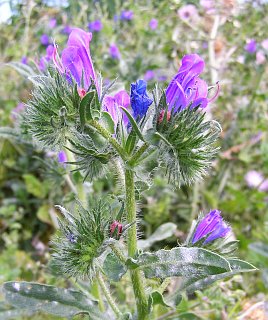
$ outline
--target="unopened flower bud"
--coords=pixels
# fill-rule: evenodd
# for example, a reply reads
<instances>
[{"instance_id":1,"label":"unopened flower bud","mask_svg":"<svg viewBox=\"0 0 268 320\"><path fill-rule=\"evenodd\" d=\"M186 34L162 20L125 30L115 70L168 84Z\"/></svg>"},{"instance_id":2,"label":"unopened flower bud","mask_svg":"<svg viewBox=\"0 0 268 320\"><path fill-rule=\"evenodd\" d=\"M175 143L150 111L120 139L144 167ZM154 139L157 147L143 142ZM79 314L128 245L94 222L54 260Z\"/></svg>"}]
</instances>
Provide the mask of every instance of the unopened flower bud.
<instances>
[{"instance_id":1,"label":"unopened flower bud","mask_svg":"<svg viewBox=\"0 0 268 320\"><path fill-rule=\"evenodd\" d=\"M163 121L165 114L166 111L164 110L162 110L159 115L158 122L159 123L161 123ZM168 122L169 121L171 117L171 113L172 112L168 111L167 112L166 118Z\"/></svg>"},{"instance_id":2,"label":"unopened flower bud","mask_svg":"<svg viewBox=\"0 0 268 320\"><path fill-rule=\"evenodd\" d=\"M78 86L77 90L79 95L81 99L86 95L86 90L83 88L79 88Z\"/></svg>"},{"instance_id":3,"label":"unopened flower bud","mask_svg":"<svg viewBox=\"0 0 268 320\"><path fill-rule=\"evenodd\" d=\"M123 226L120 222L116 221L114 221L110 226L110 230L111 236L115 235L116 236L120 236L122 234Z\"/></svg>"}]
</instances>

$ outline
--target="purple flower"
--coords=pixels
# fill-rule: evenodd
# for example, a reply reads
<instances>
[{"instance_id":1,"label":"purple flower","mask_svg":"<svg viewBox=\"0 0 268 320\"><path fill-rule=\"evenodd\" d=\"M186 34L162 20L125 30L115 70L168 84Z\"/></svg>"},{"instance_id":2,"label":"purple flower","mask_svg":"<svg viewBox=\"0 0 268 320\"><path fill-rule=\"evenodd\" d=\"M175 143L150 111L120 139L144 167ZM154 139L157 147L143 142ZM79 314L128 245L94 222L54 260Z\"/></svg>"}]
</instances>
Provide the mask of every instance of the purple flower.
<instances>
[{"instance_id":1,"label":"purple flower","mask_svg":"<svg viewBox=\"0 0 268 320\"><path fill-rule=\"evenodd\" d=\"M145 81L149 81L154 79L155 75L154 71L152 70L147 70L144 76Z\"/></svg>"},{"instance_id":2,"label":"purple flower","mask_svg":"<svg viewBox=\"0 0 268 320\"><path fill-rule=\"evenodd\" d=\"M21 63L26 64L27 64L28 60L27 56L23 56L21 59Z\"/></svg>"},{"instance_id":3,"label":"purple flower","mask_svg":"<svg viewBox=\"0 0 268 320\"><path fill-rule=\"evenodd\" d=\"M118 124L121 120L126 127L128 123L128 119L126 115L122 110L120 107L128 108L130 105L130 98L128 94L125 90L122 90L113 96L105 96L103 100L103 107L104 111L107 111L111 116L114 122L115 131Z\"/></svg>"},{"instance_id":4,"label":"purple flower","mask_svg":"<svg viewBox=\"0 0 268 320\"><path fill-rule=\"evenodd\" d=\"M49 61L53 59L54 47L53 45L49 45L46 49L46 54L45 58L48 62Z\"/></svg>"},{"instance_id":5,"label":"purple flower","mask_svg":"<svg viewBox=\"0 0 268 320\"><path fill-rule=\"evenodd\" d=\"M152 21L149 22L149 26L151 30L156 30L158 26L158 20L154 18L150 20Z\"/></svg>"},{"instance_id":6,"label":"purple flower","mask_svg":"<svg viewBox=\"0 0 268 320\"><path fill-rule=\"evenodd\" d=\"M158 77L158 81L161 82L163 82L167 80L167 76L165 75L159 75Z\"/></svg>"},{"instance_id":7,"label":"purple flower","mask_svg":"<svg viewBox=\"0 0 268 320\"><path fill-rule=\"evenodd\" d=\"M247 184L250 188L256 188L260 191L264 191L262 192L268 191L268 179L264 179L263 175L259 172L255 170L250 170L245 176L245 180Z\"/></svg>"},{"instance_id":8,"label":"purple flower","mask_svg":"<svg viewBox=\"0 0 268 320\"><path fill-rule=\"evenodd\" d=\"M117 44L111 44L109 49L110 55L113 59L117 59L119 60L121 56L120 52L117 46L115 45Z\"/></svg>"},{"instance_id":9,"label":"purple flower","mask_svg":"<svg viewBox=\"0 0 268 320\"><path fill-rule=\"evenodd\" d=\"M244 48L248 53L252 54L256 52L257 48L257 44L255 40L256 39L251 39L247 41L247 43Z\"/></svg>"},{"instance_id":10,"label":"purple flower","mask_svg":"<svg viewBox=\"0 0 268 320\"><path fill-rule=\"evenodd\" d=\"M24 104L20 102L12 111L11 114L11 118L14 120L16 120L19 114L20 113L24 110L25 106Z\"/></svg>"},{"instance_id":11,"label":"purple flower","mask_svg":"<svg viewBox=\"0 0 268 320\"><path fill-rule=\"evenodd\" d=\"M50 42L49 37L47 34L43 34L42 36L41 34L40 41L43 46L48 46Z\"/></svg>"},{"instance_id":12,"label":"purple flower","mask_svg":"<svg viewBox=\"0 0 268 320\"><path fill-rule=\"evenodd\" d=\"M204 240L204 244L211 242L219 238L222 238L226 236L231 230L224 221L219 210L213 210L207 214L199 223L196 228L192 241L192 244L194 244L200 240L205 237L207 237L205 241Z\"/></svg>"},{"instance_id":13,"label":"purple flower","mask_svg":"<svg viewBox=\"0 0 268 320\"><path fill-rule=\"evenodd\" d=\"M133 11L129 10L123 10L121 13L120 19L123 21L128 21L132 20L134 15Z\"/></svg>"},{"instance_id":14,"label":"purple flower","mask_svg":"<svg viewBox=\"0 0 268 320\"><path fill-rule=\"evenodd\" d=\"M147 83L143 80L137 80L136 83L132 83L131 86L131 105L133 112L134 118L138 120L144 116L145 116L150 105L152 104L153 100L149 98L149 97L146 91Z\"/></svg>"},{"instance_id":15,"label":"purple flower","mask_svg":"<svg viewBox=\"0 0 268 320\"><path fill-rule=\"evenodd\" d=\"M47 64L47 60L45 56L40 58L38 66L40 71L44 72L46 69Z\"/></svg>"},{"instance_id":16,"label":"purple flower","mask_svg":"<svg viewBox=\"0 0 268 320\"><path fill-rule=\"evenodd\" d=\"M182 7L178 10L178 14L181 19L184 20L193 20L198 17L198 13L196 7L194 5L190 4L189 4Z\"/></svg>"},{"instance_id":17,"label":"purple flower","mask_svg":"<svg viewBox=\"0 0 268 320\"><path fill-rule=\"evenodd\" d=\"M57 47L54 48L53 59L54 63L59 71L63 74L65 74L69 77L72 76L80 87L82 87L86 90L88 89L91 83L91 79L95 82L98 90L98 86L94 69L90 53L89 45L92 38L92 34L84 31L78 28L74 28L69 36L66 48L62 51L61 60L57 52Z\"/></svg>"},{"instance_id":18,"label":"purple flower","mask_svg":"<svg viewBox=\"0 0 268 320\"><path fill-rule=\"evenodd\" d=\"M62 29L61 33L68 35L72 32L73 28L71 26L67 25Z\"/></svg>"},{"instance_id":19,"label":"purple flower","mask_svg":"<svg viewBox=\"0 0 268 320\"><path fill-rule=\"evenodd\" d=\"M90 22L88 25L89 30L93 32L100 32L102 30L103 26L101 21L100 20L97 20Z\"/></svg>"},{"instance_id":20,"label":"purple flower","mask_svg":"<svg viewBox=\"0 0 268 320\"><path fill-rule=\"evenodd\" d=\"M57 19L56 18L52 18L49 20L49 24L48 25L50 29L52 29L56 27L57 23Z\"/></svg>"},{"instance_id":21,"label":"purple flower","mask_svg":"<svg viewBox=\"0 0 268 320\"><path fill-rule=\"evenodd\" d=\"M58 161L60 164L64 164L64 166L66 161L67 163L68 159L66 154L63 150L59 152L58 155Z\"/></svg>"},{"instance_id":22,"label":"purple flower","mask_svg":"<svg viewBox=\"0 0 268 320\"><path fill-rule=\"evenodd\" d=\"M213 0L200 0L200 4L208 14L212 14L215 13L215 1Z\"/></svg>"},{"instance_id":23,"label":"purple flower","mask_svg":"<svg viewBox=\"0 0 268 320\"><path fill-rule=\"evenodd\" d=\"M214 100L218 94L219 90L219 85L216 93L212 99L208 99L208 87L205 81L199 78L199 76L202 72L205 66L203 59L197 54L191 54L183 57L181 66L177 74L171 81L166 90L166 96L167 102L169 106L169 111L177 112L191 105L192 108L199 106L204 109L208 104L210 102Z\"/></svg>"}]
</instances>

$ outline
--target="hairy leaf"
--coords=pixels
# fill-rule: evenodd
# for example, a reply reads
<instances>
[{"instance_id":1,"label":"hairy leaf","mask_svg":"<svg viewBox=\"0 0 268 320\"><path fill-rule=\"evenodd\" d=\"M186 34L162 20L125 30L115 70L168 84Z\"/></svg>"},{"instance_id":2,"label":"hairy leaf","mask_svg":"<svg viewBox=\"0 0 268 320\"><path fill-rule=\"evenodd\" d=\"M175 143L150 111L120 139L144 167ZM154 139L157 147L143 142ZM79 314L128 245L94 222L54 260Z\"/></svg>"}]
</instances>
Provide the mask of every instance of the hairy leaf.
<instances>
[{"instance_id":1,"label":"hairy leaf","mask_svg":"<svg viewBox=\"0 0 268 320\"><path fill-rule=\"evenodd\" d=\"M87 313L90 317L91 320L99 320L103 319L103 315L99 312L96 301L90 300L86 295L81 292L68 289L59 288L52 286L28 282L6 282L3 286L6 301L12 305L19 309L33 311L41 311L55 315L65 317L72 317L77 314L82 313Z\"/></svg>"}]
</instances>

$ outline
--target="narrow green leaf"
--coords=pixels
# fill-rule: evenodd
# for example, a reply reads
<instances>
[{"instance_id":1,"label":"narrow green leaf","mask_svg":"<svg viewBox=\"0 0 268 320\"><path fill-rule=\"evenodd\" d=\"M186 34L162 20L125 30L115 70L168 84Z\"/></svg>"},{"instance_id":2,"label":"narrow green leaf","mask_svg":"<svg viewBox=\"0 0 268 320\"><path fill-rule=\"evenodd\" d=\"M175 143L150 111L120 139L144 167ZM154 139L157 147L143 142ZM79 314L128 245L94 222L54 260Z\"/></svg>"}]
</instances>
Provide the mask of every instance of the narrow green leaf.
<instances>
[{"instance_id":1,"label":"narrow green leaf","mask_svg":"<svg viewBox=\"0 0 268 320\"><path fill-rule=\"evenodd\" d=\"M132 129L127 138L125 149L129 155L132 152L135 146L137 140L137 136L136 132Z\"/></svg>"},{"instance_id":2,"label":"narrow green leaf","mask_svg":"<svg viewBox=\"0 0 268 320\"><path fill-rule=\"evenodd\" d=\"M115 132L115 124L110 114L109 113L104 111L103 113L102 111L102 123L103 123L105 128L112 134L116 133Z\"/></svg>"},{"instance_id":3,"label":"narrow green leaf","mask_svg":"<svg viewBox=\"0 0 268 320\"><path fill-rule=\"evenodd\" d=\"M64 317L72 317L80 313L89 313L89 320L101 320L105 317L98 311L97 302L89 299L86 295L81 292L68 289L59 288L52 286L26 282L6 282L3 286L3 291L7 302L17 308L23 310L28 310L32 312L40 311L51 314Z\"/></svg>"},{"instance_id":4,"label":"narrow green leaf","mask_svg":"<svg viewBox=\"0 0 268 320\"><path fill-rule=\"evenodd\" d=\"M149 300L149 304L156 305L158 304L167 307L175 307L179 305L182 299L182 297L179 293L176 297L176 299L171 299L173 300L167 299L165 299L163 295L159 292L157 291L153 291L150 296ZM151 302L150 300L151 298Z\"/></svg>"},{"instance_id":5,"label":"narrow green leaf","mask_svg":"<svg viewBox=\"0 0 268 320\"><path fill-rule=\"evenodd\" d=\"M135 120L129 112L128 110L123 107L120 108L123 110L123 111L127 116L131 124L133 129L141 140L144 141L145 141L143 136Z\"/></svg>"},{"instance_id":6,"label":"narrow green leaf","mask_svg":"<svg viewBox=\"0 0 268 320\"><path fill-rule=\"evenodd\" d=\"M32 76L35 76L36 74L36 73L29 65L21 63L22 62L11 62L6 65L9 66L16 70L18 72L24 77L27 79Z\"/></svg>"},{"instance_id":7,"label":"narrow green leaf","mask_svg":"<svg viewBox=\"0 0 268 320\"><path fill-rule=\"evenodd\" d=\"M168 277L178 276L191 277L199 277L203 275L213 275L231 271L229 262L223 257L217 254L202 248L193 248L179 247L169 250L160 250L154 253L144 253L139 256L136 262L138 268L142 270L147 278L157 278L164 279ZM132 263L131 267L135 267L135 263Z\"/></svg>"},{"instance_id":8,"label":"narrow green leaf","mask_svg":"<svg viewBox=\"0 0 268 320\"><path fill-rule=\"evenodd\" d=\"M82 130L83 130L86 122L86 120L88 120L92 119L91 110L91 104L93 100L95 93L94 91L90 91L84 96L80 103L79 110L80 122Z\"/></svg>"}]
</instances>

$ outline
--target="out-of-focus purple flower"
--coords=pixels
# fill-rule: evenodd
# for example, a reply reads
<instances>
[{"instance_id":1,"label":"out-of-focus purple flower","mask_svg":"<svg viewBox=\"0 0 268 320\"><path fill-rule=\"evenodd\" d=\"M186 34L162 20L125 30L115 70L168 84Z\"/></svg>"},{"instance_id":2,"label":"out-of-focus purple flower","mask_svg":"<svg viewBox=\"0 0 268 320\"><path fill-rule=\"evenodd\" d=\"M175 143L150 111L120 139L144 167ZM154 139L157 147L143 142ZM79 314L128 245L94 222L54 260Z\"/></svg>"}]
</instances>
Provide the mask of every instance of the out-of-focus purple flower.
<instances>
[{"instance_id":1,"label":"out-of-focus purple flower","mask_svg":"<svg viewBox=\"0 0 268 320\"><path fill-rule=\"evenodd\" d=\"M210 102L214 100L218 94L219 90L219 85L216 93L211 99L208 99L208 87L205 81L199 78L199 76L203 71L205 64L204 60L200 56L196 54L190 54L183 57L181 66L177 74L171 81L166 90L166 98L169 108L168 106L169 111L177 112L191 105L191 108L198 107L205 108L208 104Z\"/></svg>"},{"instance_id":2,"label":"out-of-focus purple flower","mask_svg":"<svg viewBox=\"0 0 268 320\"><path fill-rule=\"evenodd\" d=\"M43 34L42 36L41 34L40 41L43 46L48 46L50 42L49 36L47 34Z\"/></svg>"},{"instance_id":3,"label":"out-of-focus purple flower","mask_svg":"<svg viewBox=\"0 0 268 320\"><path fill-rule=\"evenodd\" d=\"M252 54L256 52L257 48L257 44L255 40L256 39L251 39L247 41L247 43L244 48L248 53Z\"/></svg>"},{"instance_id":4,"label":"out-of-focus purple flower","mask_svg":"<svg viewBox=\"0 0 268 320\"><path fill-rule=\"evenodd\" d=\"M256 56L256 64L260 65L265 63L266 62L266 58L264 53L261 51L257 51Z\"/></svg>"},{"instance_id":5,"label":"out-of-focus purple flower","mask_svg":"<svg viewBox=\"0 0 268 320\"><path fill-rule=\"evenodd\" d=\"M261 42L261 46L266 50L268 51L268 38L266 39Z\"/></svg>"},{"instance_id":6,"label":"out-of-focus purple flower","mask_svg":"<svg viewBox=\"0 0 268 320\"><path fill-rule=\"evenodd\" d=\"M147 70L144 76L145 81L150 81L154 79L155 75L154 71L152 70Z\"/></svg>"},{"instance_id":7,"label":"out-of-focus purple flower","mask_svg":"<svg viewBox=\"0 0 268 320\"><path fill-rule=\"evenodd\" d=\"M64 152L63 150L59 152L58 155L58 162L61 164L65 165L65 162L69 161L68 160L67 156L65 152L65 150Z\"/></svg>"},{"instance_id":8,"label":"out-of-focus purple flower","mask_svg":"<svg viewBox=\"0 0 268 320\"><path fill-rule=\"evenodd\" d=\"M49 61L53 59L54 47L53 45L49 45L46 49L46 55L45 57L47 61Z\"/></svg>"},{"instance_id":9,"label":"out-of-focus purple flower","mask_svg":"<svg viewBox=\"0 0 268 320\"><path fill-rule=\"evenodd\" d=\"M67 25L62 29L61 33L68 35L72 32L73 28L71 26Z\"/></svg>"},{"instance_id":10,"label":"out-of-focus purple flower","mask_svg":"<svg viewBox=\"0 0 268 320\"><path fill-rule=\"evenodd\" d=\"M120 52L116 44L111 44L109 49L110 55L113 59L115 59L119 60L121 56Z\"/></svg>"},{"instance_id":11,"label":"out-of-focus purple flower","mask_svg":"<svg viewBox=\"0 0 268 320\"><path fill-rule=\"evenodd\" d=\"M27 56L23 56L21 59L21 63L26 64L27 64L28 60Z\"/></svg>"},{"instance_id":12,"label":"out-of-focus purple flower","mask_svg":"<svg viewBox=\"0 0 268 320\"><path fill-rule=\"evenodd\" d=\"M158 26L158 20L154 18L150 20L152 21L149 22L149 26L151 30L156 30Z\"/></svg>"},{"instance_id":13,"label":"out-of-focus purple flower","mask_svg":"<svg viewBox=\"0 0 268 320\"><path fill-rule=\"evenodd\" d=\"M49 24L48 25L50 29L52 29L56 27L57 23L57 19L56 18L52 18L49 20Z\"/></svg>"},{"instance_id":14,"label":"out-of-focus purple flower","mask_svg":"<svg viewBox=\"0 0 268 320\"><path fill-rule=\"evenodd\" d=\"M44 56L40 58L38 66L40 71L44 72L46 70L47 64L47 60L45 56Z\"/></svg>"},{"instance_id":15,"label":"out-of-focus purple flower","mask_svg":"<svg viewBox=\"0 0 268 320\"><path fill-rule=\"evenodd\" d=\"M133 19L134 15L133 11L129 10L124 10L121 12L120 19L123 21L129 21Z\"/></svg>"},{"instance_id":16,"label":"out-of-focus purple flower","mask_svg":"<svg viewBox=\"0 0 268 320\"><path fill-rule=\"evenodd\" d=\"M98 90L98 86L94 69L90 53L89 45L92 38L92 34L88 33L83 30L78 28L74 28L69 36L66 48L62 51L61 60L58 54L56 47L54 48L53 59L55 65L60 72L67 75L67 77L71 75L75 80L79 86L86 90L88 89L91 83L91 79L95 82ZM83 77L83 83L81 82Z\"/></svg>"},{"instance_id":17,"label":"out-of-focus purple flower","mask_svg":"<svg viewBox=\"0 0 268 320\"><path fill-rule=\"evenodd\" d=\"M255 170L250 170L245 176L245 180L247 184L250 188L256 188L260 191L268 191L268 179L264 179L263 175L259 172Z\"/></svg>"},{"instance_id":18,"label":"out-of-focus purple flower","mask_svg":"<svg viewBox=\"0 0 268 320\"><path fill-rule=\"evenodd\" d=\"M167 76L165 75L159 75L158 77L158 81L161 82L163 82L167 80Z\"/></svg>"},{"instance_id":19,"label":"out-of-focus purple flower","mask_svg":"<svg viewBox=\"0 0 268 320\"><path fill-rule=\"evenodd\" d=\"M25 109L25 105L24 104L20 102L11 112L11 118L14 120L16 120L19 114L20 113Z\"/></svg>"},{"instance_id":20,"label":"out-of-focus purple flower","mask_svg":"<svg viewBox=\"0 0 268 320\"><path fill-rule=\"evenodd\" d=\"M94 32L100 32L102 30L103 26L101 21L100 20L96 20L91 22L88 24L89 31Z\"/></svg>"},{"instance_id":21,"label":"out-of-focus purple flower","mask_svg":"<svg viewBox=\"0 0 268 320\"><path fill-rule=\"evenodd\" d=\"M126 127L128 123L128 119L125 113L124 113L120 107L128 108L130 105L130 97L128 94L125 90L122 90L113 96L105 96L103 100L103 109L108 112L111 116L114 122L114 127L115 131L118 124L121 120Z\"/></svg>"},{"instance_id":22,"label":"out-of-focus purple flower","mask_svg":"<svg viewBox=\"0 0 268 320\"><path fill-rule=\"evenodd\" d=\"M200 0L200 6L202 6L204 10L205 10L207 14L210 14L215 13L215 1L213 0Z\"/></svg>"},{"instance_id":23,"label":"out-of-focus purple flower","mask_svg":"<svg viewBox=\"0 0 268 320\"><path fill-rule=\"evenodd\" d=\"M133 112L134 118L138 120L145 116L150 105L152 104L153 100L149 98L149 97L146 91L147 83L143 80L137 80L136 83L132 83L131 86L131 93L130 97L131 101L131 105Z\"/></svg>"},{"instance_id":24,"label":"out-of-focus purple flower","mask_svg":"<svg viewBox=\"0 0 268 320\"><path fill-rule=\"evenodd\" d=\"M204 244L211 242L219 238L222 238L226 236L231 230L224 221L219 210L212 210L201 220L196 228L192 241L193 245L194 244L203 238L207 236L206 241L205 239Z\"/></svg>"},{"instance_id":25,"label":"out-of-focus purple flower","mask_svg":"<svg viewBox=\"0 0 268 320\"><path fill-rule=\"evenodd\" d=\"M178 14L181 19L184 20L193 20L197 18L198 17L198 13L197 9L194 5L190 4L189 4L182 7L178 10Z\"/></svg>"}]
</instances>

